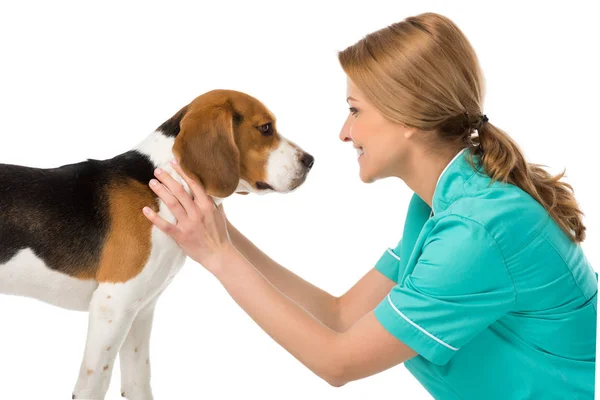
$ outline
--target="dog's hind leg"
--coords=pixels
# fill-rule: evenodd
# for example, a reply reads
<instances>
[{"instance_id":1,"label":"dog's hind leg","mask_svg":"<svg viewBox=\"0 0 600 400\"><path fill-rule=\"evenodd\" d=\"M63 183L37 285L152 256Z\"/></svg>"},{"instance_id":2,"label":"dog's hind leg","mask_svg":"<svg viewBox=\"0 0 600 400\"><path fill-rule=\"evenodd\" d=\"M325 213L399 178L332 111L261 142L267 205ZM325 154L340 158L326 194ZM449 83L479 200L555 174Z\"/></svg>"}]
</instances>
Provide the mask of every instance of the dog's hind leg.
<instances>
[{"instance_id":1,"label":"dog's hind leg","mask_svg":"<svg viewBox=\"0 0 600 400\"><path fill-rule=\"evenodd\" d=\"M121 395L130 400L152 400L153 398L150 381L151 377L149 346L151 332L155 307L159 294L140 310L132 324L132 325L119 352L120 360L121 382Z\"/></svg>"},{"instance_id":2,"label":"dog's hind leg","mask_svg":"<svg viewBox=\"0 0 600 400\"><path fill-rule=\"evenodd\" d=\"M101 283L93 294L89 307L89 317L87 338L79 375L72 398L78 399L103 400L109 386L115 359L142 305L137 293L127 283L123 284Z\"/></svg>"}]
</instances>

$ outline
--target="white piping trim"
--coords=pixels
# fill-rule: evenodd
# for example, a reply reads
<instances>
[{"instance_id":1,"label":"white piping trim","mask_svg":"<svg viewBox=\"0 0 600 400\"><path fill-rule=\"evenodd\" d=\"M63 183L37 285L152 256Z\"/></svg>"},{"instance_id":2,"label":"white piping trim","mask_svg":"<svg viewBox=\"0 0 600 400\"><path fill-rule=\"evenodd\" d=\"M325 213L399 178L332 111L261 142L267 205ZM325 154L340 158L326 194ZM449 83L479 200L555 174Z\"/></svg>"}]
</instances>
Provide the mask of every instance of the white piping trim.
<instances>
[{"instance_id":1,"label":"white piping trim","mask_svg":"<svg viewBox=\"0 0 600 400\"><path fill-rule=\"evenodd\" d=\"M392 250L393 249L389 248L387 249L388 253L389 253L398 260L400 260L400 257L395 254Z\"/></svg>"},{"instance_id":2,"label":"white piping trim","mask_svg":"<svg viewBox=\"0 0 600 400\"><path fill-rule=\"evenodd\" d=\"M402 312L398 310L392 302L389 293L387 297L389 303L396 312L404 319L413 326L415 327L428 336L444 346L454 351L458 351L460 349L451 346L440 339L431 334L405 316Z\"/></svg>"},{"instance_id":3,"label":"white piping trim","mask_svg":"<svg viewBox=\"0 0 600 400\"><path fill-rule=\"evenodd\" d=\"M435 197L435 193L437 189L437 187L442 177L447 170L452 164L467 148L465 147L455 155L453 159L448 163L439 176L435 186L434 191L432 198L432 213L436 213L433 209L433 200Z\"/></svg>"}]
</instances>

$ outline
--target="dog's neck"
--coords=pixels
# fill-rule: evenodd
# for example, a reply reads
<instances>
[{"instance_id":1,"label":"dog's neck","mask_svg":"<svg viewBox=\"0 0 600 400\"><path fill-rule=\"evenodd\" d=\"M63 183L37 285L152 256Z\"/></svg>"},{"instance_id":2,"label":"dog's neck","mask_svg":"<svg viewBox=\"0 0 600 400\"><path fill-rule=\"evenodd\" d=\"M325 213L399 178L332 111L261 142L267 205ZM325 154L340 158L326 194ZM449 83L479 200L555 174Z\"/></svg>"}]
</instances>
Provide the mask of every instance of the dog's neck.
<instances>
[{"instance_id":1,"label":"dog's neck","mask_svg":"<svg viewBox=\"0 0 600 400\"><path fill-rule=\"evenodd\" d=\"M143 154L147 155L156 168L160 168L167 172L183 185L190 196L192 193L188 185L173 168L170 161L176 158L172 151L175 140L175 136L168 136L159 130L153 132L135 146L133 149ZM215 203L219 205L223 199L217 197L211 196Z\"/></svg>"},{"instance_id":2,"label":"dog's neck","mask_svg":"<svg viewBox=\"0 0 600 400\"><path fill-rule=\"evenodd\" d=\"M138 151L143 154L147 155L155 166L164 169L170 166L170 161L175 159L172 149L175 141L175 137L170 137L165 135L159 130L153 132L135 146L133 149Z\"/></svg>"}]
</instances>

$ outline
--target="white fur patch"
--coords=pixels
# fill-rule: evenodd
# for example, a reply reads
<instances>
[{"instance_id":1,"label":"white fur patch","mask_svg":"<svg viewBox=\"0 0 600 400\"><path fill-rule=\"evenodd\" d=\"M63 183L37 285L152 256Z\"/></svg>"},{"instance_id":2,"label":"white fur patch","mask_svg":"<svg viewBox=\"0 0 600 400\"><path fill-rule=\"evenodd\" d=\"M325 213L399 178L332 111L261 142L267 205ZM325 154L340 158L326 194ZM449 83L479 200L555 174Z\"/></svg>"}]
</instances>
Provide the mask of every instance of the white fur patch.
<instances>
[{"instance_id":1,"label":"white fur patch","mask_svg":"<svg viewBox=\"0 0 600 400\"><path fill-rule=\"evenodd\" d=\"M294 189L294 183L304 174L304 168L299 158L300 154L299 149L286 139L282 137L279 146L270 153L267 163L267 178L266 182L273 187L275 191L283 193L288 192Z\"/></svg>"},{"instance_id":2,"label":"white fur patch","mask_svg":"<svg viewBox=\"0 0 600 400\"><path fill-rule=\"evenodd\" d=\"M47 303L64 308L79 311L86 311L93 293L98 286L96 280L83 280L74 278L49 268L44 261L35 255L31 248L20 249L6 264L0 264L0 293L36 298Z\"/></svg>"},{"instance_id":3,"label":"white fur patch","mask_svg":"<svg viewBox=\"0 0 600 400\"><path fill-rule=\"evenodd\" d=\"M173 147L175 142L175 138L166 136L159 131L154 131L143 140L136 145L133 149L149 156L150 160L157 166L162 166L169 163L173 159L175 158L172 152Z\"/></svg>"}]
</instances>

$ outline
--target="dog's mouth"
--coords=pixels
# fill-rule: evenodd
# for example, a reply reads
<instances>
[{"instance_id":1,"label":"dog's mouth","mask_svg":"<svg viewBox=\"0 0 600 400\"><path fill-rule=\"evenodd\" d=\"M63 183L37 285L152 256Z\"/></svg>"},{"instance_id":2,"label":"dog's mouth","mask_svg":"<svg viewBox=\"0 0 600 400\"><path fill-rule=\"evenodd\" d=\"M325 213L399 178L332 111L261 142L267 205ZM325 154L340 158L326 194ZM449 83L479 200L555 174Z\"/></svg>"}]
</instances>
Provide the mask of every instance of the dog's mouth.
<instances>
[{"instance_id":1,"label":"dog's mouth","mask_svg":"<svg viewBox=\"0 0 600 400\"><path fill-rule=\"evenodd\" d=\"M266 189L274 190L274 188L266 182L258 181L256 183L256 188L260 190L268 190Z\"/></svg>"}]
</instances>

